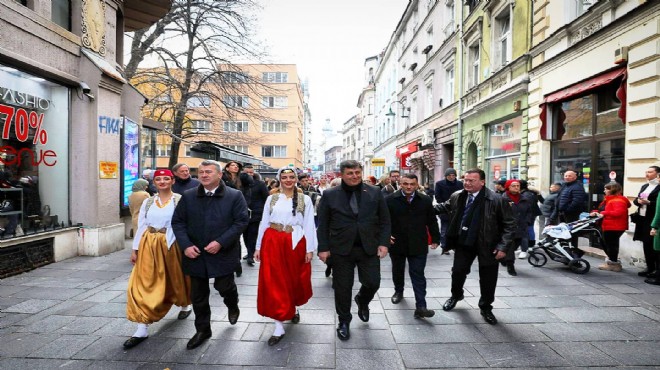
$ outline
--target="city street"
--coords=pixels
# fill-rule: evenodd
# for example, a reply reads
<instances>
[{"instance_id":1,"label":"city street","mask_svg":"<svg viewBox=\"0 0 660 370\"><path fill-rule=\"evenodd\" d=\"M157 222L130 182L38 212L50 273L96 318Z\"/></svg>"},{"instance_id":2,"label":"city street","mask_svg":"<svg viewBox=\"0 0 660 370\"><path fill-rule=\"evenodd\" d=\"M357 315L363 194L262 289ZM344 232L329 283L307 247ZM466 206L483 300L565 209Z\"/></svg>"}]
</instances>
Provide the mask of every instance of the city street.
<instances>
[{"instance_id":1,"label":"city street","mask_svg":"<svg viewBox=\"0 0 660 370\"><path fill-rule=\"evenodd\" d=\"M450 293L450 270L452 257L431 252L426 270L429 308L437 310L435 317L425 320L413 319L414 299L408 276L404 301L396 306L389 301L393 291L389 257L383 260L381 288L371 306L371 320L365 324L357 318L355 303L350 341L342 342L337 339L331 278L324 278L325 266L316 259L313 263L314 298L301 309L301 322L296 325L285 323L286 335L278 345L270 348L266 342L272 332L272 322L256 314L257 268L244 265L243 277L238 278L241 314L236 326L229 325L221 298L216 291L211 300L213 338L195 350L186 350L186 342L194 334L193 315L184 320L177 320L178 309L173 308L164 320L151 326L149 339L131 350L123 350L122 343L135 331L135 325L125 319L126 286L131 267L128 249L101 257L76 257L0 281L0 369L204 369L303 368L362 369L481 368L658 368L660 360L660 287L646 284L637 275L638 269L630 267L619 273L599 271L596 267L602 260L595 257L586 257L592 264L591 272L577 276L562 264L550 261L542 268L534 268L524 260L517 260L518 277L512 277L500 268L494 313L501 323L493 327L484 322L477 307L479 297L478 276L474 268L466 283L466 298L451 312L442 311L441 306Z\"/></svg>"}]
</instances>

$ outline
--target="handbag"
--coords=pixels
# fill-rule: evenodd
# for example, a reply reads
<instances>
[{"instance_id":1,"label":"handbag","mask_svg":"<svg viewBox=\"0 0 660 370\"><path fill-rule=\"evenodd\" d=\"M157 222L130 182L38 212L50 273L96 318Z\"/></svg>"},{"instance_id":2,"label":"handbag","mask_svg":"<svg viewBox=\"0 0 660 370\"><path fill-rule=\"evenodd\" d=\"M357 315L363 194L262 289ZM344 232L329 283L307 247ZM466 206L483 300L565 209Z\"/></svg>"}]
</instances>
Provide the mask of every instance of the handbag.
<instances>
[{"instance_id":1,"label":"handbag","mask_svg":"<svg viewBox=\"0 0 660 370\"><path fill-rule=\"evenodd\" d=\"M637 212L630 214L630 218L631 222L636 224L642 222L643 217Z\"/></svg>"}]
</instances>

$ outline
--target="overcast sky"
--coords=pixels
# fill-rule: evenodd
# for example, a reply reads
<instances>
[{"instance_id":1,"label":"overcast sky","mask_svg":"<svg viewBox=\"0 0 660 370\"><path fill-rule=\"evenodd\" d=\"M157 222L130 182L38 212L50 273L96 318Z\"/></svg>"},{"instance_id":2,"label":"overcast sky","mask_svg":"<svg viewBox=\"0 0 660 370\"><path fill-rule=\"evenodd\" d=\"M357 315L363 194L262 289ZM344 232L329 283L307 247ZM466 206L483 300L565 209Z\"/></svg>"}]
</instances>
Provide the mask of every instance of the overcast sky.
<instances>
[{"instance_id":1,"label":"overcast sky","mask_svg":"<svg viewBox=\"0 0 660 370\"><path fill-rule=\"evenodd\" d=\"M263 8L257 19L258 35L269 46L270 62L277 63L296 64L301 78L308 78L310 89L310 107L314 131L319 132L328 117L335 128L339 129L344 122L357 113L357 100L364 85L364 62L367 57L378 55L386 46L409 0L261 0Z\"/></svg>"}]
</instances>

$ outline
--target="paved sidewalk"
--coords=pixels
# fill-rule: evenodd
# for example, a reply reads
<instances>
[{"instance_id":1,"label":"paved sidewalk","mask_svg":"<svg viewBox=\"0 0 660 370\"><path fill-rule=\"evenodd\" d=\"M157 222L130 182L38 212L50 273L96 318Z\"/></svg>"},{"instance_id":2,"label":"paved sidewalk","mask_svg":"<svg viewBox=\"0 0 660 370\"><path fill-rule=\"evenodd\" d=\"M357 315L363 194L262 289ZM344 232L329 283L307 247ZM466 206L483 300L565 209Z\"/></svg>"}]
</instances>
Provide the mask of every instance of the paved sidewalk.
<instances>
[{"instance_id":1,"label":"paved sidewalk","mask_svg":"<svg viewBox=\"0 0 660 370\"><path fill-rule=\"evenodd\" d=\"M317 368L357 369L486 368L571 368L575 367L656 368L660 365L660 287L645 284L632 267L619 274L595 269L601 260L591 257L592 270L585 275L572 274L563 264L550 261L544 268L533 268L524 260L517 260L518 277L511 277L501 268L494 311L501 324L491 326L483 322L477 307L479 292L476 270L467 279L465 299L451 312L442 312L441 305L449 295L451 258L432 251L427 268L429 308L436 310L436 316L426 320L413 319L414 300L408 277L403 302L395 306L389 301L393 291L389 258L383 260L381 289L371 306L371 321L363 324L354 314L350 341L340 342L335 335L336 318L330 279L323 276L324 265L316 259L313 265L314 298L301 310L301 322L296 325L286 323L287 335L276 347L269 347L266 342L273 330L271 322L256 313L257 267L251 268L244 264L244 275L238 278L241 314L238 324L230 326L226 318L227 311L217 293L211 296L213 338L196 350L185 350L187 340L194 334L193 315L184 321L176 320L177 310L173 309L164 320L150 327L150 339L128 352L121 345L134 331L134 325L125 319L125 291L131 266L129 260L130 250L125 250L102 257L79 257L46 266L28 273L0 280L0 369L168 369Z\"/></svg>"}]
</instances>

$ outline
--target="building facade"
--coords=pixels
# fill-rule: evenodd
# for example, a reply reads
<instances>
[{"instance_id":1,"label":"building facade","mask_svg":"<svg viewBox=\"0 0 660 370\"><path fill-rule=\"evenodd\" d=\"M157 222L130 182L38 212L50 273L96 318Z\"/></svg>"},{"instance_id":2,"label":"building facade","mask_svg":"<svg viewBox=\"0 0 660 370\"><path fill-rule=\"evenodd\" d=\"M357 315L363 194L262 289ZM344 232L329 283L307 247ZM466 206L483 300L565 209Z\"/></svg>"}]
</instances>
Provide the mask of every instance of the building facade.
<instances>
[{"instance_id":1,"label":"building facade","mask_svg":"<svg viewBox=\"0 0 660 370\"><path fill-rule=\"evenodd\" d=\"M358 99L357 107L359 111L357 118L359 130L358 132L357 145L361 150L361 154L356 159L362 163L364 167L364 174L369 175L374 174L374 167L381 167L383 164L377 162L371 163L374 156L374 147L373 143L374 137L374 124L375 92L375 74L379 64L379 56L373 56L365 59L364 68L365 77L364 82L364 87Z\"/></svg>"}]
</instances>

